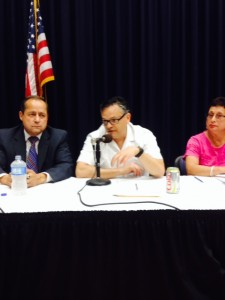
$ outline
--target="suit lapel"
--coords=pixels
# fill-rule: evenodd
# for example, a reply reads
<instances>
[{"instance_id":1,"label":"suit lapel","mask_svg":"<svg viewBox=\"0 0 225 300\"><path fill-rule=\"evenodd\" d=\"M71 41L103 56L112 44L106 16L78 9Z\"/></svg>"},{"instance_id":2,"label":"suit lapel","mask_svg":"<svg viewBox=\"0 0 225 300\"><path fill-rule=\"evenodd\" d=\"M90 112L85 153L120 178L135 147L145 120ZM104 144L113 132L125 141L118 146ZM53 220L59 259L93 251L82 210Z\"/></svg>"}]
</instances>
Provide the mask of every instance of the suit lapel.
<instances>
[{"instance_id":1,"label":"suit lapel","mask_svg":"<svg viewBox=\"0 0 225 300\"><path fill-rule=\"evenodd\" d=\"M49 139L49 135L47 131L44 131L41 137L38 148L38 169L41 170L44 162L46 160L47 152L49 145L50 140Z\"/></svg>"},{"instance_id":2,"label":"suit lapel","mask_svg":"<svg viewBox=\"0 0 225 300\"><path fill-rule=\"evenodd\" d=\"M13 147L15 155L21 155L23 160L26 161L26 145L24 133L23 128L22 126L21 128L15 135L13 142Z\"/></svg>"}]
</instances>

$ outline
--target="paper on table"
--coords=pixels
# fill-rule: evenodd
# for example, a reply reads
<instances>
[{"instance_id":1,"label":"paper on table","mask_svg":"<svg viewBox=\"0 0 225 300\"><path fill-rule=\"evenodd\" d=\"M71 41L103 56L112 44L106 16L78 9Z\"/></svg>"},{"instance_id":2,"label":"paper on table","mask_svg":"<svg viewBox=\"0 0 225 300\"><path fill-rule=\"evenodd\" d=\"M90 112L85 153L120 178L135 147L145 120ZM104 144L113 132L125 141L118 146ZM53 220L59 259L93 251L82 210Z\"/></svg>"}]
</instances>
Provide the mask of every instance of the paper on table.
<instances>
[{"instance_id":1,"label":"paper on table","mask_svg":"<svg viewBox=\"0 0 225 300\"><path fill-rule=\"evenodd\" d=\"M222 181L220 182L225 183L225 174L219 174L215 176L217 180Z\"/></svg>"},{"instance_id":2,"label":"paper on table","mask_svg":"<svg viewBox=\"0 0 225 300\"><path fill-rule=\"evenodd\" d=\"M84 190L82 190L82 196L83 200L87 203L94 204L94 202L98 203L113 202L131 202L139 200L140 201L149 201L154 199L159 199L163 192L165 192L165 183L163 179L157 181L157 179L154 180L154 185L151 179L143 180L138 180L128 179L126 180L112 180L110 185L104 186L103 185L100 189L96 189L96 187L86 186Z\"/></svg>"}]
</instances>

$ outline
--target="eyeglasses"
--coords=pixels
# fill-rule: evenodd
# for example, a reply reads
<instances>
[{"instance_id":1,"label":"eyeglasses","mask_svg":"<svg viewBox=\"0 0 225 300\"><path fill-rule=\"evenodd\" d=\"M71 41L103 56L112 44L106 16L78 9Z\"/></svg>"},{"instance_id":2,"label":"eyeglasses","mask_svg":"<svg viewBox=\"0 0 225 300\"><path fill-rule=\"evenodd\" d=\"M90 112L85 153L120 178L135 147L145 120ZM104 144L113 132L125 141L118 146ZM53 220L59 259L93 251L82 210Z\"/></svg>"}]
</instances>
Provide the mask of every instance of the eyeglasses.
<instances>
[{"instance_id":1,"label":"eyeglasses","mask_svg":"<svg viewBox=\"0 0 225 300\"><path fill-rule=\"evenodd\" d=\"M113 125L118 124L121 119L128 113L126 111L121 117L117 119L103 120L102 121L103 125L106 126L107 126L109 122L112 126Z\"/></svg>"},{"instance_id":2,"label":"eyeglasses","mask_svg":"<svg viewBox=\"0 0 225 300\"><path fill-rule=\"evenodd\" d=\"M215 116L216 119L218 120L222 120L222 118L225 118L225 115L219 114L208 113L207 117L210 119L211 119Z\"/></svg>"}]
</instances>

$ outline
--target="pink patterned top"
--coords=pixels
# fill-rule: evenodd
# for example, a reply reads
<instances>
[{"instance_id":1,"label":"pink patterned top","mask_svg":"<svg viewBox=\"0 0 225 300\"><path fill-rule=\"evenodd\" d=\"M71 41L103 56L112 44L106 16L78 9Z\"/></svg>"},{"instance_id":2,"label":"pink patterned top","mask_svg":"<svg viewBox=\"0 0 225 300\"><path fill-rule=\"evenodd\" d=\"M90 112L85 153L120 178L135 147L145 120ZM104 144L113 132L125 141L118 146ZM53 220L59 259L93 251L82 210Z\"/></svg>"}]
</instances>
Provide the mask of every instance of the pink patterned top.
<instances>
[{"instance_id":1,"label":"pink patterned top","mask_svg":"<svg viewBox=\"0 0 225 300\"><path fill-rule=\"evenodd\" d=\"M199 158L199 163L200 165L211 166L225 166L225 144L220 147L216 147L212 145L211 144L206 135L204 131L201 133L193 136L189 139L186 147L186 151L184 155L184 158L188 156L194 156Z\"/></svg>"}]
</instances>

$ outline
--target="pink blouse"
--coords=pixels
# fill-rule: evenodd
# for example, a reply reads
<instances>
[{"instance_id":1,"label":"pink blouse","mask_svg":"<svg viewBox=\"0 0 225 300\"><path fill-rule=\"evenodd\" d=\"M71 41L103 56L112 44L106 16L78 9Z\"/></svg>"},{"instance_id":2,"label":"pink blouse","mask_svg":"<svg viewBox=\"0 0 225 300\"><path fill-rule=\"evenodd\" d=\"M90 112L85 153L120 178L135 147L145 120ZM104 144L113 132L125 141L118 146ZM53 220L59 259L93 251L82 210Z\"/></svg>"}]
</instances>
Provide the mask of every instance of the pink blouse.
<instances>
[{"instance_id":1,"label":"pink blouse","mask_svg":"<svg viewBox=\"0 0 225 300\"><path fill-rule=\"evenodd\" d=\"M201 133L193 136L189 139L186 147L186 151L184 155L184 158L188 156L194 156L199 158L199 163L200 165L211 166L225 166L225 144L220 147L216 147L212 145L211 144L206 135L204 131Z\"/></svg>"}]
</instances>

